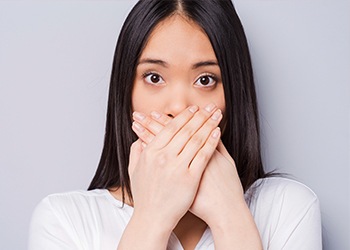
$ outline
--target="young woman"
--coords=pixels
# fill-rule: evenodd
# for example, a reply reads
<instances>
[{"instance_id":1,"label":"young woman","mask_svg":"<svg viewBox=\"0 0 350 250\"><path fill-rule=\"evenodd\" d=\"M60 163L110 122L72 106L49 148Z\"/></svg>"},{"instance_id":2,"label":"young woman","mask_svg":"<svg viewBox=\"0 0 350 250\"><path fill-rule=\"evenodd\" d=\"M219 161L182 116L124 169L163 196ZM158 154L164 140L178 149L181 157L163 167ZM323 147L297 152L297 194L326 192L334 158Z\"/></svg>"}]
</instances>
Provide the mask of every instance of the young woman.
<instances>
[{"instance_id":1,"label":"young woman","mask_svg":"<svg viewBox=\"0 0 350 250\"><path fill-rule=\"evenodd\" d=\"M46 249L224 249L299 249L321 249L320 211L317 198L313 192L302 184L279 177L274 177L264 172L260 152L258 113L250 59L247 43L242 26L230 0L140 0L127 17L120 34L114 58L109 95L105 141L100 163L88 191L81 191L50 195L39 204L34 213L31 226L29 248L33 250Z\"/></svg>"}]
</instances>

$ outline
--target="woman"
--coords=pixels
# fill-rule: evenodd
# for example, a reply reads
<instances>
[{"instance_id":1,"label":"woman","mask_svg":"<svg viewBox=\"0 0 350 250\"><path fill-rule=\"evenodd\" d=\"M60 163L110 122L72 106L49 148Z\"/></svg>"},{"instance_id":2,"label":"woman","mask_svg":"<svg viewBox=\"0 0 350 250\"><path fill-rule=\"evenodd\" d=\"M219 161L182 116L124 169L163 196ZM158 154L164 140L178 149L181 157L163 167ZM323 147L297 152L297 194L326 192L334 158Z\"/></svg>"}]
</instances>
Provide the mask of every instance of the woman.
<instances>
[{"instance_id":1,"label":"woman","mask_svg":"<svg viewBox=\"0 0 350 250\"><path fill-rule=\"evenodd\" d=\"M230 0L166 0L140 0L127 17L120 34L114 58L109 95L105 141L100 163L88 191L73 192L48 196L39 204L33 216L30 237L30 249L243 249L321 249L320 215L317 197L305 186L296 182L266 174L263 169L260 152L258 113L250 59L247 43L242 26Z\"/></svg>"}]
</instances>

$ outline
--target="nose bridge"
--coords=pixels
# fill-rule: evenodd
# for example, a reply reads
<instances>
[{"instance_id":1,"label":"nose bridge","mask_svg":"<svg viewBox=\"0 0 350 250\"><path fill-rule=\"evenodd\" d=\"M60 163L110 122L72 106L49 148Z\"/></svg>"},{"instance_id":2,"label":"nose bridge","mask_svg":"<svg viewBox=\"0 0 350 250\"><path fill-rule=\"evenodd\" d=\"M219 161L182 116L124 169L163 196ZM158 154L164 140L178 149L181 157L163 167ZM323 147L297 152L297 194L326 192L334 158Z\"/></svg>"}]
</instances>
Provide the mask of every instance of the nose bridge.
<instances>
[{"instance_id":1,"label":"nose bridge","mask_svg":"<svg viewBox=\"0 0 350 250\"><path fill-rule=\"evenodd\" d=\"M169 93L169 97L167 101L167 105L165 111L169 116L171 116L175 117L187 107L190 105L190 91L186 85L186 84L182 83L178 83L176 84L172 84L172 86L168 89Z\"/></svg>"}]
</instances>

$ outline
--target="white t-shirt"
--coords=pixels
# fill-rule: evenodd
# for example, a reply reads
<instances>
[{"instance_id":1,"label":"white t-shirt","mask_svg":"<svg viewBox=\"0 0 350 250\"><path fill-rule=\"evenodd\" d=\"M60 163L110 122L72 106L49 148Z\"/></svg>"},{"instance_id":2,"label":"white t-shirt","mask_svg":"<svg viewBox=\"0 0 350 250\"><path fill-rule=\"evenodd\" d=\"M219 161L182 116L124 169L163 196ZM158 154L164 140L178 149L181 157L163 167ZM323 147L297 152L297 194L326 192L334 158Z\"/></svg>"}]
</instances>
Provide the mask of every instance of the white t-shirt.
<instances>
[{"instance_id":1,"label":"white t-shirt","mask_svg":"<svg viewBox=\"0 0 350 250\"><path fill-rule=\"evenodd\" d=\"M89 249L116 250L122 234L132 215L133 208L117 200L104 188L91 191L79 191L50 195L41 201L33 213L30 229L29 244L29 250L69 250L77 249L85 250ZM264 248L270 250L322 250L321 224L319 203L315 194L307 186L295 181L278 177L274 177L256 181L246 194L247 199L250 192L255 191L248 204L260 233ZM214 244L210 229L207 228L195 249L200 250L214 249ZM167 250L183 250L179 241L173 232L170 237Z\"/></svg>"}]
</instances>

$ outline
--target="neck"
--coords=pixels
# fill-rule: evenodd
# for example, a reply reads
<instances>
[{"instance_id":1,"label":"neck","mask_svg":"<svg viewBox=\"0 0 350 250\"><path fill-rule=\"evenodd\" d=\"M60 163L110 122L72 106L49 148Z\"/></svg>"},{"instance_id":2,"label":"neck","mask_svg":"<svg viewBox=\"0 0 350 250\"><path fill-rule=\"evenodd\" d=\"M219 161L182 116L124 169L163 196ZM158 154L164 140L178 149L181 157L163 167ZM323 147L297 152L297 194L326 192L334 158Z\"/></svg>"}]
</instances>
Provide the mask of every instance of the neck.
<instances>
[{"instance_id":1,"label":"neck","mask_svg":"<svg viewBox=\"0 0 350 250\"><path fill-rule=\"evenodd\" d=\"M194 249L197 244L200 240L203 234L207 227L207 224L202 220L190 212L187 212L180 220L179 222L173 231L183 246L187 246L186 249Z\"/></svg>"}]
</instances>

